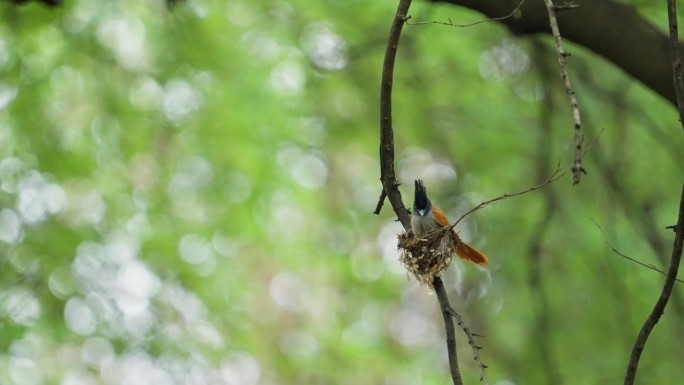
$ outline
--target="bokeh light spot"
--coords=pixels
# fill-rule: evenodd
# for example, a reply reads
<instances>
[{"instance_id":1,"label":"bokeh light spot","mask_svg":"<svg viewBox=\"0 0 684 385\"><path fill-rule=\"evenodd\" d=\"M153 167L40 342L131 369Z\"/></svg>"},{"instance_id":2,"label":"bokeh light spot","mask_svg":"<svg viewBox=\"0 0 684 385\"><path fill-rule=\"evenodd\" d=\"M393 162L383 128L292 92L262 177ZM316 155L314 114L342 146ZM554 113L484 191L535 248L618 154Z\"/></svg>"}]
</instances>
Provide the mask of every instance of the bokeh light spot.
<instances>
[{"instance_id":1,"label":"bokeh light spot","mask_svg":"<svg viewBox=\"0 0 684 385\"><path fill-rule=\"evenodd\" d=\"M28 326L34 323L40 315L41 309L40 304L33 292L28 289L21 287L11 287L0 294L0 314L10 319L14 322L21 325Z\"/></svg>"},{"instance_id":2,"label":"bokeh light spot","mask_svg":"<svg viewBox=\"0 0 684 385\"><path fill-rule=\"evenodd\" d=\"M304 310L305 304L308 297L308 290L305 282L293 274L288 272L281 272L272 278L269 285L269 293L272 300L280 307L285 310L292 312L298 312Z\"/></svg>"},{"instance_id":3,"label":"bokeh light spot","mask_svg":"<svg viewBox=\"0 0 684 385\"><path fill-rule=\"evenodd\" d=\"M209 259L214 258L213 250L210 242L206 239L194 234L187 234L182 237L178 245L178 251L182 259L186 262L193 265L198 265L207 262Z\"/></svg>"},{"instance_id":4,"label":"bokeh light spot","mask_svg":"<svg viewBox=\"0 0 684 385\"><path fill-rule=\"evenodd\" d=\"M269 78L271 88L278 94L286 96L293 96L299 94L302 90L306 80L304 71L302 67L297 61L288 60L280 63L273 68Z\"/></svg>"},{"instance_id":5,"label":"bokeh light spot","mask_svg":"<svg viewBox=\"0 0 684 385\"><path fill-rule=\"evenodd\" d=\"M183 80L172 80L166 85L164 89L163 110L165 115L171 122L178 123L192 116L204 104L202 94L189 83Z\"/></svg>"},{"instance_id":6,"label":"bokeh light spot","mask_svg":"<svg viewBox=\"0 0 684 385\"><path fill-rule=\"evenodd\" d=\"M82 357L83 361L94 367L98 368L104 365L112 362L115 358L114 348L112 346L109 340L99 337L90 337L85 340L82 349Z\"/></svg>"},{"instance_id":7,"label":"bokeh light spot","mask_svg":"<svg viewBox=\"0 0 684 385\"><path fill-rule=\"evenodd\" d=\"M395 314L394 314L390 321L390 331L393 338L403 345L408 347L432 344L435 339L435 331L430 319L425 316L415 309L405 309Z\"/></svg>"},{"instance_id":8,"label":"bokeh light spot","mask_svg":"<svg viewBox=\"0 0 684 385\"><path fill-rule=\"evenodd\" d=\"M6 243L11 244L16 244L19 240L21 235L22 225L21 219L19 217L13 210L7 209L2 209L0 212L0 240Z\"/></svg>"},{"instance_id":9,"label":"bokeh light spot","mask_svg":"<svg viewBox=\"0 0 684 385\"><path fill-rule=\"evenodd\" d=\"M68 300L65 306L64 315L65 322L68 328L75 333L82 335L89 335L95 332L97 327L96 316L93 310L82 300L78 298L73 298Z\"/></svg>"},{"instance_id":10,"label":"bokeh light spot","mask_svg":"<svg viewBox=\"0 0 684 385\"><path fill-rule=\"evenodd\" d=\"M479 67L480 74L483 79L494 82L501 81L510 77L518 75L528 70L530 60L526 52L517 44L511 40L505 39L498 45L492 47L486 51L481 55Z\"/></svg>"},{"instance_id":11,"label":"bokeh light spot","mask_svg":"<svg viewBox=\"0 0 684 385\"><path fill-rule=\"evenodd\" d=\"M261 375L261 369L259 364L254 357L247 353L235 353L221 363L220 372L225 385L255 385L259 382Z\"/></svg>"},{"instance_id":12,"label":"bokeh light spot","mask_svg":"<svg viewBox=\"0 0 684 385\"><path fill-rule=\"evenodd\" d=\"M38 385L43 383L44 379L43 373L35 361L24 357L16 357L12 356L9 361L9 373L10 377L15 384L26 385Z\"/></svg>"},{"instance_id":13,"label":"bokeh light spot","mask_svg":"<svg viewBox=\"0 0 684 385\"><path fill-rule=\"evenodd\" d=\"M301 37L302 45L310 60L317 67L328 70L340 70L346 67L347 63L347 54L346 56L347 47L346 42L338 35L334 33L330 25L324 23L316 22L307 26Z\"/></svg>"}]
</instances>

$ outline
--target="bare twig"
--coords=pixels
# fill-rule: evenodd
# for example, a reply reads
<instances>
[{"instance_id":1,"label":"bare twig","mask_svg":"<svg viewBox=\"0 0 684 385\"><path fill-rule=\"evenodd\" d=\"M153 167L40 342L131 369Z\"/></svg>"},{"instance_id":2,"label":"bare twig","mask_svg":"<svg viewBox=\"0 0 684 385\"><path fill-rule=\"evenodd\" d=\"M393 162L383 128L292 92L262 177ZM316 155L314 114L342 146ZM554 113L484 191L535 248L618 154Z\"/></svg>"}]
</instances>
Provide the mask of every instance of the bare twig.
<instances>
[{"instance_id":1,"label":"bare twig","mask_svg":"<svg viewBox=\"0 0 684 385\"><path fill-rule=\"evenodd\" d=\"M568 171L572 170L572 168L561 172L560 160L555 170L545 181L538 185L529 188L525 190L513 193L507 193L492 199L482 202L462 215L452 224L448 227L453 228L462 220L467 216L480 209L490 204L509 198L525 194L539 189L550 183L551 183L561 178L566 175ZM587 147L581 155L581 159L586 155L597 142L604 130L602 129L591 144Z\"/></svg>"},{"instance_id":2,"label":"bare twig","mask_svg":"<svg viewBox=\"0 0 684 385\"><path fill-rule=\"evenodd\" d=\"M562 5L557 5L555 6L555 10L556 12L560 12L564 11L573 10L579 8L580 6L579 4L571 3L567 3Z\"/></svg>"},{"instance_id":3,"label":"bare twig","mask_svg":"<svg viewBox=\"0 0 684 385\"><path fill-rule=\"evenodd\" d=\"M458 365L455 335L454 326L452 316L453 311L450 305L446 290L440 277L436 276L433 280L433 287L437 295L444 321L446 334L447 347L451 374L454 385L461 385L463 384Z\"/></svg>"},{"instance_id":4,"label":"bare twig","mask_svg":"<svg viewBox=\"0 0 684 385\"><path fill-rule=\"evenodd\" d=\"M383 188L382 190L374 211L373 214L378 215L380 214L381 210L387 195L385 189Z\"/></svg>"},{"instance_id":5,"label":"bare twig","mask_svg":"<svg viewBox=\"0 0 684 385\"><path fill-rule=\"evenodd\" d=\"M575 155L572 168L573 176L573 184L579 184L581 179L581 174L586 172L581 163L582 157L582 152L583 136L581 132L581 117L577 99L565 63L565 58L570 55L566 53L562 45L562 40L555 14L557 7L554 5L552 0L544 0L546 5L547 11L549 18L549 23L555 42L561 76L564 82L565 89L570 101L572 111L574 127Z\"/></svg>"},{"instance_id":6,"label":"bare twig","mask_svg":"<svg viewBox=\"0 0 684 385\"><path fill-rule=\"evenodd\" d=\"M513 193L506 193L502 195L492 199L482 202L465 213L458 218L454 223L450 225L450 228L454 228L457 224L467 216L476 211L490 204L509 198L525 194L529 192L537 190L559 179L567 174L568 170L561 172L560 163L559 162L555 171L545 181L538 185L529 188L525 190Z\"/></svg>"},{"instance_id":7,"label":"bare twig","mask_svg":"<svg viewBox=\"0 0 684 385\"><path fill-rule=\"evenodd\" d=\"M383 189L400 221L407 231L410 227L410 215L403 202L396 178L394 167L394 137L392 123L392 90L394 66L402 29L412 0L400 0L389 34L383 65L380 94L380 144L379 153L380 157L381 179ZM378 202L378 209L383 205Z\"/></svg>"},{"instance_id":8,"label":"bare twig","mask_svg":"<svg viewBox=\"0 0 684 385\"><path fill-rule=\"evenodd\" d=\"M519 4L508 14L500 17L496 17L476 22L465 24L456 24L452 22L451 18L448 18L446 22L436 21L426 21L408 22L408 18L406 24L409 25L421 25L436 24L462 28L469 27L484 23L495 21L501 21L515 16L519 14L521 8L525 1L526 0L521 0Z\"/></svg>"},{"instance_id":9,"label":"bare twig","mask_svg":"<svg viewBox=\"0 0 684 385\"><path fill-rule=\"evenodd\" d=\"M659 269L653 265L644 263L629 256L621 252L608 241L606 233L603 229L597 222L592 219L592 221L602 233L605 242L612 251L616 254L626 259L639 265L647 268L657 272L663 275L667 275L667 273ZM676 281L680 283L684 283L684 281L677 278Z\"/></svg>"},{"instance_id":10,"label":"bare twig","mask_svg":"<svg viewBox=\"0 0 684 385\"><path fill-rule=\"evenodd\" d=\"M645 321L634 343L628 364L624 382L625 385L632 385L635 379L640 358L646 343L651 332L662 315L669 300L678 273L684 242L684 186L683 184L680 199L679 211L676 225L674 226L675 232L675 238L667 274L661 293L649 316ZM678 28L676 6L676 0L667 0L669 31L669 45L672 63L674 83L680 123L684 129L684 76L682 70L682 63L679 54Z\"/></svg>"},{"instance_id":11,"label":"bare twig","mask_svg":"<svg viewBox=\"0 0 684 385\"><path fill-rule=\"evenodd\" d=\"M474 358L478 365L480 370L480 380L484 385L488 385L487 379L485 375L485 370L488 366L484 363L480 357L479 352L482 348L482 347L476 344L474 338L475 336L480 337L485 337L481 335L471 332L470 328L466 325L462 318L450 305L447 309L448 313L455 319L456 319L457 323L462 329L467 337L469 344L473 350Z\"/></svg>"}]
</instances>

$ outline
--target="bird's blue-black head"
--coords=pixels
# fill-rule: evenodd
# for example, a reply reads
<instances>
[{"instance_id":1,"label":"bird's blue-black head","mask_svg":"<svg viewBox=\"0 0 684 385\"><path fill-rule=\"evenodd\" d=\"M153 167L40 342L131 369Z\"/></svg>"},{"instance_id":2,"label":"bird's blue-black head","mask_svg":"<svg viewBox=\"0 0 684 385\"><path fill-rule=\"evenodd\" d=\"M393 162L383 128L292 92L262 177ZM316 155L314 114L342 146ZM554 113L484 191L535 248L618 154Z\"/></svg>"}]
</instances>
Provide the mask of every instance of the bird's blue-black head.
<instances>
[{"instance_id":1,"label":"bird's blue-black head","mask_svg":"<svg viewBox=\"0 0 684 385\"><path fill-rule=\"evenodd\" d=\"M413 211L419 215L423 216L427 214L431 209L431 203L427 196L427 193L422 181L423 180L417 179L415 182L415 191L414 200Z\"/></svg>"}]
</instances>

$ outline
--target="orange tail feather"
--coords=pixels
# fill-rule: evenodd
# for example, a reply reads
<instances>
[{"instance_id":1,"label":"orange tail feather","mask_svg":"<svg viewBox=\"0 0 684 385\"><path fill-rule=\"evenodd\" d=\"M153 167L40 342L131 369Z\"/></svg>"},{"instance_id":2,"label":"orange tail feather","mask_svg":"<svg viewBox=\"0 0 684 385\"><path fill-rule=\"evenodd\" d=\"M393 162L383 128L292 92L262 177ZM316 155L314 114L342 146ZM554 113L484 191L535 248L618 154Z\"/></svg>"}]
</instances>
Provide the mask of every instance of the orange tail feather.
<instances>
[{"instance_id":1,"label":"orange tail feather","mask_svg":"<svg viewBox=\"0 0 684 385\"><path fill-rule=\"evenodd\" d=\"M482 266L488 266L488 261L486 256L477 250L465 243L461 241L455 249L457 255L464 260L472 262Z\"/></svg>"}]
</instances>

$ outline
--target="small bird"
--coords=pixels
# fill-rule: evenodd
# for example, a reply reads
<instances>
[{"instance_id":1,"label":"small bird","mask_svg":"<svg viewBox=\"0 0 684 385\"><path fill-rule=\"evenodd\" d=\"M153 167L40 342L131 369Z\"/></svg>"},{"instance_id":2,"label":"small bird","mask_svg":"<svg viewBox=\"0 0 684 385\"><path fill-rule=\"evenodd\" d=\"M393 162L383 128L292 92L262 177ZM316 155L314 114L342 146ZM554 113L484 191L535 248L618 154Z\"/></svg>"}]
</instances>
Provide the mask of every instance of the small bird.
<instances>
[{"instance_id":1,"label":"small bird","mask_svg":"<svg viewBox=\"0 0 684 385\"><path fill-rule=\"evenodd\" d=\"M448 220L442 210L433 206L428 198L426 190L421 180L415 180L415 192L413 209L411 219L411 226L414 234L420 238L432 230L450 225ZM480 252L464 242L460 241L456 245L454 250L458 256L464 260L472 262L482 266L488 265L487 257Z\"/></svg>"}]
</instances>

